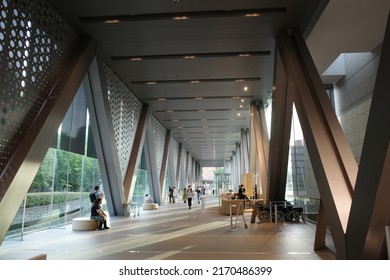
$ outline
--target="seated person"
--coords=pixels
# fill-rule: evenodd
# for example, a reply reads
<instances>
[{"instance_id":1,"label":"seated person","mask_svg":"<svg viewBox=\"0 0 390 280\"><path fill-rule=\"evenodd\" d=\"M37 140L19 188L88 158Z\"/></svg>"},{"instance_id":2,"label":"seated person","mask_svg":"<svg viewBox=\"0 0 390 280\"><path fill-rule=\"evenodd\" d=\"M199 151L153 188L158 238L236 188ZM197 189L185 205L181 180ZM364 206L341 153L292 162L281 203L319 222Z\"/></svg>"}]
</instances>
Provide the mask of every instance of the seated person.
<instances>
[{"instance_id":1,"label":"seated person","mask_svg":"<svg viewBox=\"0 0 390 280\"><path fill-rule=\"evenodd\" d=\"M111 229L107 226L107 216L104 212L101 207L102 201L102 197L101 199L100 197L96 199L92 207L91 208L91 216L90 218L99 222L97 230Z\"/></svg>"},{"instance_id":2,"label":"seated person","mask_svg":"<svg viewBox=\"0 0 390 280\"><path fill-rule=\"evenodd\" d=\"M153 200L151 196L147 194L145 196L145 204L152 204L153 202Z\"/></svg>"},{"instance_id":3,"label":"seated person","mask_svg":"<svg viewBox=\"0 0 390 280\"><path fill-rule=\"evenodd\" d=\"M238 198L241 199L248 199L248 198L245 193L245 191L246 191L244 186L242 183L239 187L238 194Z\"/></svg>"}]
</instances>

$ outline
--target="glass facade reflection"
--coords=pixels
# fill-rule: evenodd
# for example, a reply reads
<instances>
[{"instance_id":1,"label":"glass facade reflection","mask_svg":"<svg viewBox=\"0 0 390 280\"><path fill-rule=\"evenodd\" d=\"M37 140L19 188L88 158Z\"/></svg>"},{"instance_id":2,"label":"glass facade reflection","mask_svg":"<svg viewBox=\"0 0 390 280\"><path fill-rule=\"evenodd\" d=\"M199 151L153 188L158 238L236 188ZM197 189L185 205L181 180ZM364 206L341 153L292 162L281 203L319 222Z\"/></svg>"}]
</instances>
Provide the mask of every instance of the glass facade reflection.
<instances>
[{"instance_id":1,"label":"glass facade reflection","mask_svg":"<svg viewBox=\"0 0 390 280\"><path fill-rule=\"evenodd\" d=\"M75 217L82 216L90 216L90 203L88 195L97 184L103 189L99 165L96 155L92 135L90 130L89 117L83 90L81 87L58 130L57 137L53 141L52 147L48 150L37 174L14 220L7 233L7 238L22 236L26 233L43 229L63 227Z\"/></svg>"}]
</instances>

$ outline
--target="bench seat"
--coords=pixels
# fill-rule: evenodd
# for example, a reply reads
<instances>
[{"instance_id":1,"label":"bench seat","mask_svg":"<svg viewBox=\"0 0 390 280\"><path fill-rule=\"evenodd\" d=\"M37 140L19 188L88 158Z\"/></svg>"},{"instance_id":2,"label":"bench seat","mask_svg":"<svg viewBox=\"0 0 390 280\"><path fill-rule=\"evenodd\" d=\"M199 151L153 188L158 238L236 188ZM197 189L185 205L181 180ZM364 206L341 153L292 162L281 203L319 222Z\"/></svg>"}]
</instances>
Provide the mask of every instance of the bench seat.
<instances>
[{"instance_id":1,"label":"bench seat","mask_svg":"<svg viewBox=\"0 0 390 280\"><path fill-rule=\"evenodd\" d=\"M143 204L142 208L144 209L142 210L157 210L158 208L158 204L156 203L151 203L149 204Z\"/></svg>"},{"instance_id":2,"label":"bench seat","mask_svg":"<svg viewBox=\"0 0 390 280\"><path fill-rule=\"evenodd\" d=\"M72 229L76 231L80 231L95 230L98 226L98 222L95 220L89 218L91 217L77 217L79 218L74 218L72 221Z\"/></svg>"}]
</instances>

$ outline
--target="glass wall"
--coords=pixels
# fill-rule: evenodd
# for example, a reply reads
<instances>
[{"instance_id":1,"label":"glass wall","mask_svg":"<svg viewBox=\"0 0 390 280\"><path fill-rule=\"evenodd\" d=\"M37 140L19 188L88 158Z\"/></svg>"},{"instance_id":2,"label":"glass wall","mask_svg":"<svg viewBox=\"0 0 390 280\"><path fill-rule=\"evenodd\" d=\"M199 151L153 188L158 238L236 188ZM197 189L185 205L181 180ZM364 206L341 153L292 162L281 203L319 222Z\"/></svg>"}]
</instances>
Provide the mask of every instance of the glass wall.
<instances>
[{"instance_id":1,"label":"glass wall","mask_svg":"<svg viewBox=\"0 0 390 280\"><path fill-rule=\"evenodd\" d=\"M59 128L57 135L48 151L32 184L13 222L8 231L6 238L21 237L25 234L33 231L51 228L64 228L66 224L71 222L73 217L82 216L89 216L91 204L88 195L97 184L103 189L101 176L90 127L88 112L83 88L80 88L62 123Z\"/></svg>"}]
</instances>

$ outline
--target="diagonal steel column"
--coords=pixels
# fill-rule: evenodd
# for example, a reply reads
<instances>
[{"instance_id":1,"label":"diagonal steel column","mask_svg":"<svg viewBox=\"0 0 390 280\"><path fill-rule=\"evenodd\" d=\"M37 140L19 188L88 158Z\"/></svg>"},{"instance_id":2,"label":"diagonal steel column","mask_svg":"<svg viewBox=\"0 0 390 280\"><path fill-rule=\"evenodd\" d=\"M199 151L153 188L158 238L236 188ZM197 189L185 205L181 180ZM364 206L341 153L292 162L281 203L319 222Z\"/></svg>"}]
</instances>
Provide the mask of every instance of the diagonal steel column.
<instances>
[{"instance_id":1,"label":"diagonal steel column","mask_svg":"<svg viewBox=\"0 0 390 280\"><path fill-rule=\"evenodd\" d=\"M88 76L84 83L85 92L91 121L91 125L96 152L99 163L106 198L109 212L112 215L124 216L123 206L124 196L122 180L120 172L120 167L117 149L115 142L114 130L110 108L108 101L108 92L104 78L103 64L99 56L96 56L89 69Z\"/></svg>"},{"instance_id":2,"label":"diagonal steel column","mask_svg":"<svg viewBox=\"0 0 390 280\"><path fill-rule=\"evenodd\" d=\"M254 134L255 138L256 153L250 155L256 158L259 164L258 169L255 173L259 175L259 181L262 195L265 203L268 203L268 171L269 149L269 141L267 127L266 127L264 110L260 111L259 107L255 103L251 103L251 123L253 123L253 129L252 133ZM259 190L256 191L260 194Z\"/></svg>"},{"instance_id":3,"label":"diagonal steel column","mask_svg":"<svg viewBox=\"0 0 390 280\"><path fill-rule=\"evenodd\" d=\"M142 152L142 150L145 140L146 130L149 113L149 108L147 104L144 104L142 110L134 139L128 166L123 183L124 187L125 203L131 202L130 201L133 193L137 175L137 171Z\"/></svg>"},{"instance_id":4,"label":"diagonal steel column","mask_svg":"<svg viewBox=\"0 0 390 280\"><path fill-rule=\"evenodd\" d=\"M246 129L241 129L241 143L240 148L241 146L241 152L242 170L242 174L248 173L249 171L249 156L248 141L248 137L247 139L248 134Z\"/></svg>"},{"instance_id":5,"label":"diagonal steel column","mask_svg":"<svg viewBox=\"0 0 390 280\"><path fill-rule=\"evenodd\" d=\"M96 44L90 39L84 38L79 45L71 58L67 67L53 88L51 93L43 105L27 133L10 160L0 177L0 212L2 215L0 230L0 241L2 242L18 210L20 205L29 189L49 148L66 113L87 71L89 66L95 55Z\"/></svg>"},{"instance_id":6,"label":"diagonal steel column","mask_svg":"<svg viewBox=\"0 0 390 280\"><path fill-rule=\"evenodd\" d=\"M301 34L296 31L289 32L285 30L278 33L277 45L286 72L286 76L290 87L294 88L292 95L297 110L308 151L328 222L330 227L338 259L346 259L345 235L352 199L352 195L357 173L357 164L334 111L327 96L317 71Z\"/></svg>"},{"instance_id":7,"label":"diagonal steel column","mask_svg":"<svg viewBox=\"0 0 390 280\"><path fill-rule=\"evenodd\" d=\"M351 212L346 235L348 254L349 259L385 259L385 227L389 225L390 217L389 205L390 195L390 148L389 144L390 136L390 112L389 108L390 102L390 81L389 77L390 61L390 18L389 16L382 48L371 105L369 117L361 156L355 191L353 197Z\"/></svg>"},{"instance_id":8,"label":"diagonal steel column","mask_svg":"<svg viewBox=\"0 0 390 280\"><path fill-rule=\"evenodd\" d=\"M162 189L160 185L158 170L158 166L156 158L156 150L155 133L154 129L151 115L150 114L147 121L146 132L146 138L143 147L145 154L145 158L148 172L148 176L150 187L151 194L154 199L156 203L160 204L164 201L165 197L163 193L161 193Z\"/></svg>"},{"instance_id":9,"label":"diagonal steel column","mask_svg":"<svg viewBox=\"0 0 390 280\"><path fill-rule=\"evenodd\" d=\"M285 197L285 192L287 175L289 152L289 143L291 130L292 112L293 105L291 97L287 90L287 79L280 56L279 51L276 49L275 64L275 76L274 87L272 97L272 105L271 134L268 177L269 176L268 184L269 194L267 201L282 201Z\"/></svg>"},{"instance_id":10,"label":"diagonal steel column","mask_svg":"<svg viewBox=\"0 0 390 280\"><path fill-rule=\"evenodd\" d=\"M165 138L164 149L163 153L162 164L159 178L160 186L160 193L162 193L163 192L165 177L167 169L167 165L169 156L169 149L171 141L171 130L167 130L166 136ZM172 187L176 187L176 186L172 184Z\"/></svg>"},{"instance_id":11,"label":"diagonal steel column","mask_svg":"<svg viewBox=\"0 0 390 280\"><path fill-rule=\"evenodd\" d=\"M181 142L179 145L177 159L176 174L176 180L178 187L186 187L185 185L181 184L180 177L182 166L182 162L183 162L182 158L183 150L183 145Z\"/></svg>"}]
</instances>

